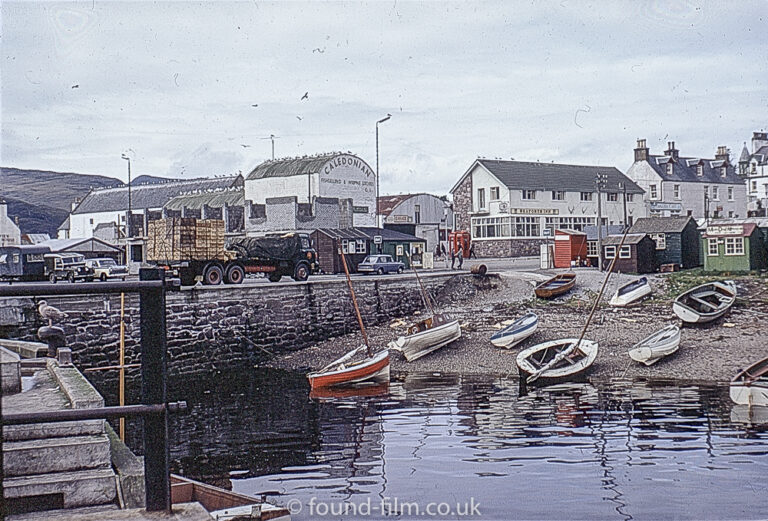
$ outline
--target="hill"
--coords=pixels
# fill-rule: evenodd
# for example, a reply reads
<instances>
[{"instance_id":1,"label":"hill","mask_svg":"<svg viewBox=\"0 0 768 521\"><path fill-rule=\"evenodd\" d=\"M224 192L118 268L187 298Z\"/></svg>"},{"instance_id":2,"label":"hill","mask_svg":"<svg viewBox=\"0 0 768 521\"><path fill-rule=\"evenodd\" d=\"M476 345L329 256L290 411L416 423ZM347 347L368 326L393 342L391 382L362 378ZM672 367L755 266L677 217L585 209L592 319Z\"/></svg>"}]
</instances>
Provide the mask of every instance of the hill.
<instances>
[{"instance_id":1,"label":"hill","mask_svg":"<svg viewBox=\"0 0 768 521\"><path fill-rule=\"evenodd\" d=\"M22 233L48 233L54 238L58 228L68 215L73 201L78 198L83 198L93 187L118 186L123 184L120 180L105 176L22 169L3 167L0 170L0 196L8 202L8 213L11 218L19 216L19 224Z\"/></svg>"}]
</instances>

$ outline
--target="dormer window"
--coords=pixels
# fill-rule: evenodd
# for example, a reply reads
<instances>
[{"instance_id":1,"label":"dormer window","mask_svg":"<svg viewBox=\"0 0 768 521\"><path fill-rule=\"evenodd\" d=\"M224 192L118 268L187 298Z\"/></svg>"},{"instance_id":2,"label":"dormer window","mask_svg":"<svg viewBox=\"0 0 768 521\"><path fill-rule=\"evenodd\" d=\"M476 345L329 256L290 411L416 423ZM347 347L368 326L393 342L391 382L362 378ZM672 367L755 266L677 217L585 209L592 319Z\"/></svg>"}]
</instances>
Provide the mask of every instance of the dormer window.
<instances>
[{"instance_id":1,"label":"dormer window","mask_svg":"<svg viewBox=\"0 0 768 521\"><path fill-rule=\"evenodd\" d=\"M671 161L667 163L666 167L666 171L667 175L672 175L673 173L673 164Z\"/></svg>"},{"instance_id":2,"label":"dormer window","mask_svg":"<svg viewBox=\"0 0 768 521\"><path fill-rule=\"evenodd\" d=\"M727 178L727 168L728 167L725 166L721 167L721 177L725 178L726 176Z\"/></svg>"},{"instance_id":3,"label":"dormer window","mask_svg":"<svg viewBox=\"0 0 768 521\"><path fill-rule=\"evenodd\" d=\"M696 168L697 170L697 175L699 176L703 176L703 166L702 164L698 164Z\"/></svg>"}]
</instances>

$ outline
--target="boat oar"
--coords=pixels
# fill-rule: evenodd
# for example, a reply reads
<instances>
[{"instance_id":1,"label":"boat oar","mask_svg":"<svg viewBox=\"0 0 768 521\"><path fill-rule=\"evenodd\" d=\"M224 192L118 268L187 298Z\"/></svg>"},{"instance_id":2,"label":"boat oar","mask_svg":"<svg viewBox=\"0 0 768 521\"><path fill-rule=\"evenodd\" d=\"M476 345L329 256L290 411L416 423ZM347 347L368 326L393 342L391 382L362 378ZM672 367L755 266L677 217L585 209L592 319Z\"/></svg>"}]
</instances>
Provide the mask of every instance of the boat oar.
<instances>
[{"instance_id":1,"label":"boat oar","mask_svg":"<svg viewBox=\"0 0 768 521\"><path fill-rule=\"evenodd\" d=\"M361 332L367 351L368 358L373 356L373 355L363 321L359 309L354 290L352 286L351 280L344 252L343 247L339 247L339 251L341 255L342 261L348 286L351 296L356 315Z\"/></svg>"},{"instance_id":2,"label":"boat oar","mask_svg":"<svg viewBox=\"0 0 768 521\"><path fill-rule=\"evenodd\" d=\"M599 292L592 307L591 311L578 339L576 342L560 353L551 361L527 378L527 383L531 383L535 381L547 370L567 356L571 354L574 350L580 350L580 346L589 325L592 319L614 267L617 259L624 244L629 228L626 228L619 245L611 262ZM602 255L603 251L598 254Z\"/></svg>"}]
</instances>

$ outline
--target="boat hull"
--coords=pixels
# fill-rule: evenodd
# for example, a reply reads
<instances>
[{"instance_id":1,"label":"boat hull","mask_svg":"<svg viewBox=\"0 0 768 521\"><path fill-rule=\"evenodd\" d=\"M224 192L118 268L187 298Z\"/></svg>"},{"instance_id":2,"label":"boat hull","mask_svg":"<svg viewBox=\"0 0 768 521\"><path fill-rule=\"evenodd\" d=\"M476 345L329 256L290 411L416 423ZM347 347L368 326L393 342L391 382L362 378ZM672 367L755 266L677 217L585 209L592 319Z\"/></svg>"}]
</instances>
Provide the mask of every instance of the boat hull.
<instances>
[{"instance_id":1,"label":"boat hull","mask_svg":"<svg viewBox=\"0 0 768 521\"><path fill-rule=\"evenodd\" d=\"M649 366L655 363L662 358L670 355L678 350L681 336L680 329L676 326L672 325L654 333L636 344L628 353L631 358L636 361Z\"/></svg>"},{"instance_id":2,"label":"boat hull","mask_svg":"<svg viewBox=\"0 0 768 521\"><path fill-rule=\"evenodd\" d=\"M698 286L680 295L673 303L673 311L683 322L695 324L708 323L721 317L731 309L736 297L736 290L734 284L719 282L714 282Z\"/></svg>"},{"instance_id":3,"label":"boat hull","mask_svg":"<svg viewBox=\"0 0 768 521\"><path fill-rule=\"evenodd\" d=\"M556 276L538 285L534 290L535 295L539 298L546 299L553 298L569 291L574 287L576 275L569 273L564 273Z\"/></svg>"},{"instance_id":4,"label":"boat hull","mask_svg":"<svg viewBox=\"0 0 768 521\"><path fill-rule=\"evenodd\" d=\"M327 371L311 373L307 375L310 385L312 389L326 387L349 384L371 380L388 380L390 375L390 362L388 350L383 350L372 357L363 361L344 366Z\"/></svg>"},{"instance_id":5,"label":"boat hull","mask_svg":"<svg viewBox=\"0 0 768 521\"><path fill-rule=\"evenodd\" d=\"M461 334L461 328L457 319L448 322L414 334L398 338L394 343L396 348L402 352L408 362L414 361L460 338Z\"/></svg>"},{"instance_id":6,"label":"boat hull","mask_svg":"<svg viewBox=\"0 0 768 521\"><path fill-rule=\"evenodd\" d=\"M574 338L560 339L542 343L525 349L517 355L516 361L521 377L527 380L530 376L538 374L536 383L548 384L572 380L582 376L595 360L598 352L598 343L593 341L584 339L580 342L579 352L575 352L573 357L567 357L562 362L540 373L542 366L546 365L547 360L560 354L579 340ZM537 359L544 360L538 363Z\"/></svg>"},{"instance_id":7,"label":"boat hull","mask_svg":"<svg viewBox=\"0 0 768 521\"><path fill-rule=\"evenodd\" d=\"M730 397L735 404L754 406L768 406L768 358L765 358L737 374L731 382L730 389Z\"/></svg>"},{"instance_id":8,"label":"boat hull","mask_svg":"<svg viewBox=\"0 0 768 521\"><path fill-rule=\"evenodd\" d=\"M530 313L491 336L490 342L496 347L511 348L518 344L533 334L537 330L538 322L538 316L533 313Z\"/></svg>"},{"instance_id":9,"label":"boat hull","mask_svg":"<svg viewBox=\"0 0 768 521\"><path fill-rule=\"evenodd\" d=\"M621 291L630 286L636 283L633 282L618 289L609 302L610 305L616 307L624 307L636 302L652 293L652 288L646 281L645 283L624 293Z\"/></svg>"}]
</instances>

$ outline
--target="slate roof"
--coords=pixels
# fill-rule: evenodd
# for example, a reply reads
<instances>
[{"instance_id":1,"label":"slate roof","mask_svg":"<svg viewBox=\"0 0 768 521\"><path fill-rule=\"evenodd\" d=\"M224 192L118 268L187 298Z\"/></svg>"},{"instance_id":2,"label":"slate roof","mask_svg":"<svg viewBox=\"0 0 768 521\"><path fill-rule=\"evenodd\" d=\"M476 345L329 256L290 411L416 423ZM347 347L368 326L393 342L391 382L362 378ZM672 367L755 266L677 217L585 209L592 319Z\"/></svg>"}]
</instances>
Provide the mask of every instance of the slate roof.
<instances>
[{"instance_id":1,"label":"slate roof","mask_svg":"<svg viewBox=\"0 0 768 521\"><path fill-rule=\"evenodd\" d=\"M221 190L204 192L192 194L185 194L176 196L163 206L170 210L180 210L185 207L191 209L202 209L205 204L212 208L222 208L225 206L245 206L244 192L241 188L234 190Z\"/></svg>"},{"instance_id":2,"label":"slate roof","mask_svg":"<svg viewBox=\"0 0 768 521\"><path fill-rule=\"evenodd\" d=\"M739 160L740 164L742 162L748 162L750 159L750 154L745 141L742 149Z\"/></svg>"},{"instance_id":3,"label":"slate roof","mask_svg":"<svg viewBox=\"0 0 768 521\"><path fill-rule=\"evenodd\" d=\"M67 217L64 221L58 228L57 230L67 230L67 232L70 228L70 218L68 215Z\"/></svg>"},{"instance_id":4,"label":"slate roof","mask_svg":"<svg viewBox=\"0 0 768 521\"><path fill-rule=\"evenodd\" d=\"M424 239L408 234L386 228L364 227L359 227L355 228L335 229L322 228L317 231L333 238L373 240L374 236L378 235L382 235L382 241L413 242L426 242Z\"/></svg>"},{"instance_id":5,"label":"slate roof","mask_svg":"<svg viewBox=\"0 0 768 521\"><path fill-rule=\"evenodd\" d=\"M744 185L744 180L739 177L733 166L721 160L686 157L679 157L672 162L673 170L671 174L667 174L667 164L673 159L669 156L659 155L650 155L647 162L663 180L686 182L696 182L710 184L723 184ZM727 167L727 173L724 178L719 170L723 165ZM700 163L703 167L701 177L697 172L697 167Z\"/></svg>"},{"instance_id":6,"label":"slate roof","mask_svg":"<svg viewBox=\"0 0 768 521\"><path fill-rule=\"evenodd\" d=\"M200 178L188 180L175 180L170 182L131 186L131 203L132 209L159 209L176 196L186 193L229 188L235 186L242 186L242 175L210 178ZM128 209L128 190L127 186L111 188L92 190L74 210L72 214L82 214L112 211L124 211Z\"/></svg>"},{"instance_id":7,"label":"slate roof","mask_svg":"<svg viewBox=\"0 0 768 521\"><path fill-rule=\"evenodd\" d=\"M759 165L764 165L768 164L768 146L764 146L755 151L752 155L758 162Z\"/></svg>"},{"instance_id":8,"label":"slate roof","mask_svg":"<svg viewBox=\"0 0 768 521\"><path fill-rule=\"evenodd\" d=\"M689 221L693 221L695 226L696 223L692 216L681 216L677 217L659 217L639 218L630 228L630 233L681 233L687 225Z\"/></svg>"},{"instance_id":9,"label":"slate roof","mask_svg":"<svg viewBox=\"0 0 768 521\"><path fill-rule=\"evenodd\" d=\"M523 189L547 191L595 192L595 179L598 174L606 174L607 180L604 191L609 192L620 192L619 183L624 183L629 194L640 194L645 193L639 186L614 167L590 166L498 160L478 159L477 163L484 167L510 189Z\"/></svg>"},{"instance_id":10,"label":"slate roof","mask_svg":"<svg viewBox=\"0 0 768 521\"><path fill-rule=\"evenodd\" d=\"M647 235L642 233L638 233L636 234L627 234L627 235L624 241L624 245L636 244L643 240ZM602 242L603 246L610 245L617 245L621 244L622 235L613 235L603 238Z\"/></svg>"},{"instance_id":11,"label":"slate roof","mask_svg":"<svg viewBox=\"0 0 768 521\"><path fill-rule=\"evenodd\" d=\"M619 234L623 233L623 225L601 225L601 236L606 237L610 235ZM598 237L597 232L597 225L588 225L584 227L584 232L586 233L588 241L596 241Z\"/></svg>"}]
</instances>

